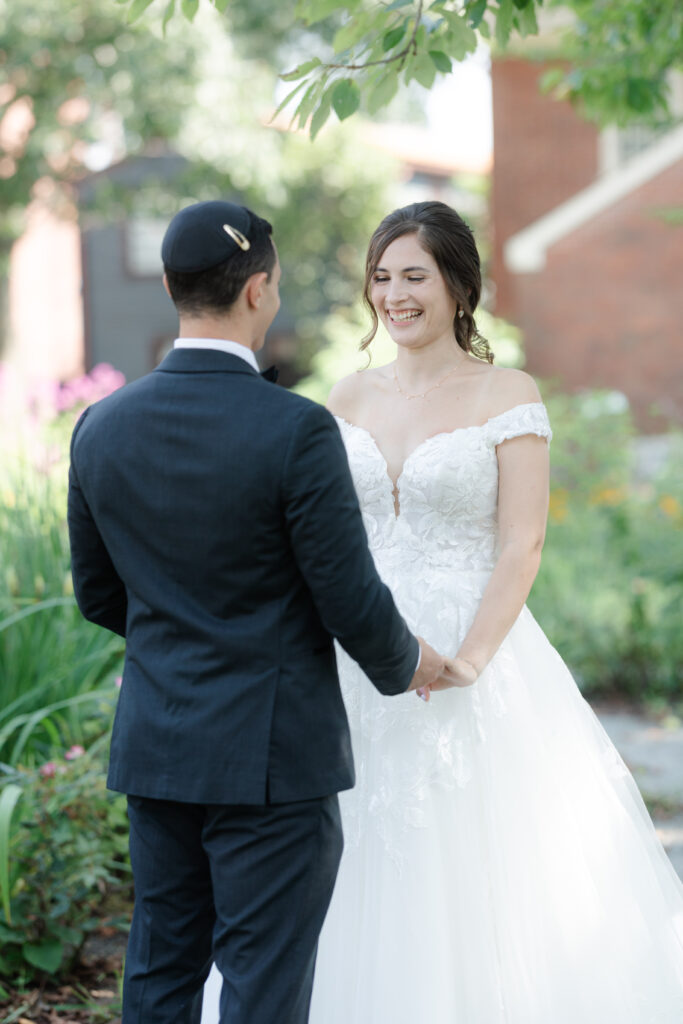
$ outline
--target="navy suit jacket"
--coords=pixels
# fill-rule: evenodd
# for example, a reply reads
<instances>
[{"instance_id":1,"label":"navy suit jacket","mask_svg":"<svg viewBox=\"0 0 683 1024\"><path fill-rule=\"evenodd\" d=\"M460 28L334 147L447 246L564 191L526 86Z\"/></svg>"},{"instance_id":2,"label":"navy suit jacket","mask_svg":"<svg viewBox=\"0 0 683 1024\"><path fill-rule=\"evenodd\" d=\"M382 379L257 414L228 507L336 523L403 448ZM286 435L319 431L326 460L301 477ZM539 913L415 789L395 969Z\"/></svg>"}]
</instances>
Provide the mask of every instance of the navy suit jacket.
<instances>
[{"instance_id":1,"label":"navy suit jacket","mask_svg":"<svg viewBox=\"0 0 683 1024\"><path fill-rule=\"evenodd\" d=\"M373 566L339 430L327 410L266 381L241 358L213 350L175 349L155 371L88 408L77 424L72 440L68 514L75 595L84 617L127 638L125 667L113 732L108 782L110 788L139 796L200 803L260 804L310 799L351 787L355 783L348 725L339 687L332 638L336 638L384 695L402 693L410 683L419 649Z\"/></svg>"}]
</instances>

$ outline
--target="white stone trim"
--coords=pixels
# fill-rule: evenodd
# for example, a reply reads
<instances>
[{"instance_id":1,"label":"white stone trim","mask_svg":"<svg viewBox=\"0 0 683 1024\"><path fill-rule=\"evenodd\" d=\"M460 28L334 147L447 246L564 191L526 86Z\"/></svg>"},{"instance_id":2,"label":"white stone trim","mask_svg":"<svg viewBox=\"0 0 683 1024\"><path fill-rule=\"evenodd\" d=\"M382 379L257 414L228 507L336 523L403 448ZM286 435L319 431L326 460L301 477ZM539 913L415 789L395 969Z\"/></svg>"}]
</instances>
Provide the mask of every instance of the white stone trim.
<instances>
[{"instance_id":1,"label":"white stone trim","mask_svg":"<svg viewBox=\"0 0 683 1024\"><path fill-rule=\"evenodd\" d=\"M508 239L504 246L505 266L513 273L533 273L544 269L548 248L630 193L656 176L683 157L683 124L656 142L646 150L612 173L608 173L554 209Z\"/></svg>"}]
</instances>

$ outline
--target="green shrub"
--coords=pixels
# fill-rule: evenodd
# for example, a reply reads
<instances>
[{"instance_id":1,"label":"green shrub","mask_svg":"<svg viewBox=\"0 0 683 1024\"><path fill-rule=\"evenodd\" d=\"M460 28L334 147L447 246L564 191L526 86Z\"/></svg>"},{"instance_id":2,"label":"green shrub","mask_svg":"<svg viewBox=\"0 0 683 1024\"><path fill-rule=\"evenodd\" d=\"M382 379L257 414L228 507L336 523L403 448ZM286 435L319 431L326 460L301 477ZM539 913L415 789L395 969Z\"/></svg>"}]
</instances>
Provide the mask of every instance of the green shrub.
<instances>
[{"instance_id":1,"label":"green shrub","mask_svg":"<svg viewBox=\"0 0 683 1024\"><path fill-rule=\"evenodd\" d=\"M38 768L5 768L0 798L0 894L3 903L0 918L0 978L14 986L65 970L75 959L87 935L99 925L103 905L113 892L131 894L127 843L128 827L124 797L109 793L105 787L105 743L101 740L86 751L76 746Z\"/></svg>"},{"instance_id":2,"label":"green shrub","mask_svg":"<svg viewBox=\"0 0 683 1024\"><path fill-rule=\"evenodd\" d=\"M33 765L49 758L52 748L64 749L74 744L88 745L93 736L93 722L101 723L88 696L91 691L111 687L113 677L121 672L124 644L119 638L83 620L73 599L66 515L68 468L68 444L76 413L88 399L95 399L121 382L120 377L101 370L50 392L47 400L42 390L40 409L26 394L13 415L0 416L3 444L0 462L0 761ZM15 383L3 393L8 371L0 375L0 401L18 393Z\"/></svg>"},{"instance_id":3,"label":"green shrub","mask_svg":"<svg viewBox=\"0 0 683 1024\"><path fill-rule=\"evenodd\" d=\"M647 481L636 480L633 468L634 432L629 413L609 411L609 396L594 394L587 396L551 396L547 401L554 431L551 453L551 490L549 523L541 568L529 599L529 606L574 673L584 693L592 695L623 695L629 698L679 700L683 695L683 508L683 481L680 474L681 440L671 434L669 462L662 472Z\"/></svg>"}]
</instances>

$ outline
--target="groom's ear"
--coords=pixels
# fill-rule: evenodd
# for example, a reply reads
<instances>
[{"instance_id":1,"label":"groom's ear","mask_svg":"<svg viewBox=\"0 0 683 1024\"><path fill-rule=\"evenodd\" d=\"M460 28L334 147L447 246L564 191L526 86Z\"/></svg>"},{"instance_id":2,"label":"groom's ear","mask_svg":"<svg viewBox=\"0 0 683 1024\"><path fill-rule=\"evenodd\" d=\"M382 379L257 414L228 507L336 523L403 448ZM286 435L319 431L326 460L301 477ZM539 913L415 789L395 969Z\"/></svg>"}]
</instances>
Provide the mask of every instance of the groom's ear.
<instances>
[{"instance_id":1,"label":"groom's ear","mask_svg":"<svg viewBox=\"0 0 683 1024\"><path fill-rule=\"evenodd\" d=\"M244 289L244 293L248 308L255 310L259 308L263 297L265 285L268 279L268 274L264 272L252 274L245 284Z\"/></svg>"},{"instance_id":2,"label":"groom's ear","mask_svg":"<svg viewBox=\"0 0 683 1024\"><path fill-rule=\"evenodd\" d=\"M164 272L162 279L163 286L167 294L168 294L171 299L172 297L168 281L167 274Z\"/></svg>"}]
</instances>

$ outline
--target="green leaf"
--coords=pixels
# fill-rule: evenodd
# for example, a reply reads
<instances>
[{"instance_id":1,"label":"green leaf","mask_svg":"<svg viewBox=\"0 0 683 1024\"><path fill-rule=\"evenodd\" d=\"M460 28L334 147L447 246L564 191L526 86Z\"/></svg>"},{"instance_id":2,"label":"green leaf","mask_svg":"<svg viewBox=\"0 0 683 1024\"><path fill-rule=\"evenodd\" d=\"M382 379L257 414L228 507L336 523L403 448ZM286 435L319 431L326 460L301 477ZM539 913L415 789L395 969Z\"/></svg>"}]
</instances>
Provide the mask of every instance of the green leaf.
<instances>
[{"instance_id":1,"label":"green leaf","mask_svg":"<svg viewBox=\"0 0 683 1024\"><path fill-rule=\"evenodd\" d=\"M281 75L280 78L284 81L294 81L303 77L321 64L321 60L317 57L298 66L291 71Z\"/></svg>"},{"instance_id":2,"label":"green leaf","mask_svg":"<svg viewBox=\"0 0 683 1024\"><path fill-rule=\"evenodd\" d=\"M298 0L295 11L295 16L303 20L306 25L312 25L322 21L339 10L340 6L339 0ZM346 0L344 7L350 13L356 10L359 6L362 0Z\"/></svg>"},{"instance_id":3,"label":"green leaf","mask_svg":"<svg viewBox=\"0 0 683 1024\"><path fill-rule=\"evenodd\" d=\"M310 127L310 138L313 141L328 119L331 113L332 91L331 87L325 91L315 112L312 117Z\"/></svg>"},{"instance_id":4,"label":"green leaf","mask_svg":"<svg viewBox=\"0 0 683 1024\"><path fill-rule=\"evenodd\" d=\"M37 945L26 943L22 948L23 955L26 960L34 966L50 974L55 973L61 964L63 953L63 946L58 940Z\"/></svg>"},{"instance_id":5,"label":"green leaf","mask_svg":"<svg viewBox=\"0 0 683 1024\"><path fill-rule=\"evenodd\" d=\"M385 8L387 12L399 9L413 4L413 0L392 0L394 1Z\"/></svg>"},{"instance_id":6,"label":"green leaf","mask_svg":"<svg viewBox=\"0 0 683 1024\"><path fill-rule=\"evenodd\" d=\"M231 0L213 0L213 4L220 13L224 13L227 9L228 4Z\"/></svg>"},{"instance_id":7,"label":"green leaf","mask_svg":"<svg viewBox=\"0 0 683 1024\"><path fill-rule=\"evenodd\" d=\"M301 90L306 87L307 83L305 79L296 85L284 98L274 112L270 121L271 124L275 119Z\"/></svg>"},{"instance_id":8,"label":"green leaf","mask_svg":"<svg viewBox=\"0 0 683 1024\"><path fill-rule=\"evenodd\" d=\"M432 89L436 75L436 69L430 57L426 54L422 53L415 60L412 70L412 77L421 85L426 89Z\"/></svg>"},{"instance_id":9,"label":"green leaf","mask_svg":"<svg viewBox=\"0 0 683 1024\"><path fill-rule=\"evenodd\" d=\"M297 117L298 119L298 127L303 127L314 109L325 84L325 79L320 79L309 86L296 109L292 119L292 124Z\"/></svg>"},{"instance_id":10,"label":"green leaf","mask_svg":"<svg viewBox=\"0 0 683 1024\"><path fill-rule=\"evenodd\" d=\"M356 112L360 104L360 90L356 82L350 79L343 79L333 87L331 100L332 106L340 121L342 121L346 119Z\"/></svg>"},{"instance_id":11,"label":"green leaf","mask_svg":"<svg viewBox=\"0 0 683 1024\"><path fill-rule=\"evenodd\" d=\"M51 608L63 606L72 606L76 603L73 597L59 597L57 598L51 598L44 601L33 604L0 621L0 632L4 631L22 620L30 616Z\"/></svg>"},{"instance_id":12,"label":"green leaf","mask_svg":"<svg viewBox=\"0 0 683 1024\"><path fill-rule=\"evenodd\" d=\"M477 34L468 22L465 16L452 11L444 12L444 17L448 25L448 31L439 35L440 48L456 61L460 61L469 53L475 51L477 44Z\"/></svg>"},{"instance_id":13,"label":"green leaf","mask_svg":"<svg viewBox=\"0 0 683 1024\"><path fill-rule=\"evenodd\" d=\"M374 19L372 15L365 14L354 18L350 18L336 33L333 40L333 48L336 54L342 53L354 46L361 41L366 34Z\"/></svg>"},{"instance_id":14,"label":"green leaf","mask_svg":"<svg viewBox=\"0 0 683 1024\"><path fill-rule=\"evenodd\" d=\"M52 934L59 940L72 946L77 947L81 944L84 936L84 932L81 928L65 925L52 925Z\"/></svg>"},{"instance_id":15,"label":"green leaf","mask_svg":"<svg viewBox=\"0 0 683 1024\"><path fill-rule=\"evenodd\" d=\"M640 113L652 109L653 103L653 91L651 83L647 79L634 77L628 79L626 85L626 96L629 106L634 110Z\"/></svg>"},{"instance_id":16,"label":"green leaf","mask_svg":"<svg viewBox=\"0 0 683 1024\"><path fill-rule=\"evenodd\" d=\"M154 0L133 0L128 11L128 20L132 22L138 19L150 5Z\"/></svg>"},{"instance_id":17,"label":"green leaf","mask_svg":"<svg viewBox=\"0 0 683 1024\"><path fill-rule=\"evenodd\" d=\"M429 55L437 70L443 73L450 73L452 70L452 63L449 57L444 53L442 51L430 50Z\"/></svg>"},{"instance_id":18,"label":"green leaf","mask_svg":"<svg viewBox=\"0 0 683 1024\"><path fill-rule=\"evenodd\" d=\"M565 70L555 67L547 70L540 78L539 86L542 93L547 93L551 91L561 84L565 78Z\"/></svg>"},{"instance_id":19,"label":"green leaf","mask_svg":"<svg viewBox=\"0 0 683 1024\"><path fill-rule=\"evenodd\" d=\"M539 30L536 14L535 3L530 3L522 9L518 11L515 20L517 24L521 35L524 37L531 35L537 34Z\"/></svg>"},{"instance_id":20,"label":"green leaf","mask_svg":"<svg viewBox=\"0 0 683 1024\"><path fill-rule=\"evenodd\" d=\"M376 114L379 110L388 105L397 93L399 85L399 75L397 71L385 71L376 84L368 90L366 104L367 109L370 114Z\"/></svg>"},{"instance_id":21,"label":"green leaf","mask_svg":"<svg viewBox=\"0 0 683 1024\"><path fill-rule=\"evenodd\" d=\"M9 871L9 850L11 830L11 818L17 802L22 792L19 786L13 784L9 784L4 787L0 796L0 896L7 923L11 926L11 909Z\"/></svg>"},{"instance_id":22,"label":"green leaf","mask_svg":"<svg viewBox=\"0 0 683 1024\"><path fill-rule=\"evenodd\" d=\"M407 27L407 21L404 20L401 24L385 33L382 42L382 48L385 53L394 48L404 37Z\"/></svg>"},{"instance_id":23,"label":"green leaf","mask_svg":"<svg viewBox=\"0 0 683 1024\"><path fill-rule=\"evenodd\" d=\"M467 5L465 13L471 26L476 29L480 24L486 11L488 0L474 0L476 1Z\"/></svg>"},{"instance_id":24,"label":"green leaf","mask_svg":"<svg viewBox=\"0 0 683 1024\"><path fill-rule=\"evenodd\" d=\"M496 25L495 34L497 43L501 47L505 47L509 40L512 28L512 21L514 12L514 8L512 0L499 0L499 7L496 18Z\"/></svg>"},{"instance_id":25,"label":"green leaf","mask_svg":"<svg viewBox=\"0 0 683 1024\"><path fill-rule=\"evenodd\" d=\"M518 9L522 10L530 5L533 7L534 5L532 0L513 0L514 4Z\"/></svg>"},{"instance_id":26,"label":"green leaf","mask_svg":"<svg viewBox=\"0 0 683 1024\"><path fill-rule=\"evenodd\" d=\"M199 4L199 0L181 0L181 9L184 16L191 22L194 18L196 16Z\"/></svg>"},{"instance_id":27,"label":"green leaf","mask_svg":"<svg viewBox=\"0 0 683 1024\"><path fill-rule=\"evenodd\" d=\"M175 12L176 0L170 0L165 11L162 22L162 33L165 37L167 27Z\"/></svg>"}]
</instances>

